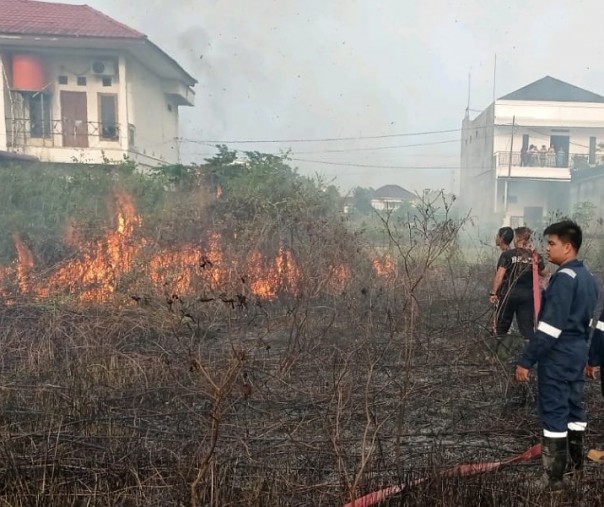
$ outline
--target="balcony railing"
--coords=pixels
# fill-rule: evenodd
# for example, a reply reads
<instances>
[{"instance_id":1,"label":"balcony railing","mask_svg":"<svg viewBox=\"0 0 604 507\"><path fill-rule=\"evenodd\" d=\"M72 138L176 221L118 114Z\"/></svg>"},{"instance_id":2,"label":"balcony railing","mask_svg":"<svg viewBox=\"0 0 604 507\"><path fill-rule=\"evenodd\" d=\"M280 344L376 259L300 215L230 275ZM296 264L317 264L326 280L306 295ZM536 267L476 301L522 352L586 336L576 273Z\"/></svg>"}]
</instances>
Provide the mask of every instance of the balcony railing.
<instances>
[{"instance_id":1,"label":"balcony railing","mask_svg":"<svg viewBox=\"0 0 604 507\"><path fill-rule=\"evenodd\" d=\"M573 162L578 156L587 161L587 154L569 154L561 151L557 153L541 152L528 153L516 152L510 152L497 152L497 163L498 167L505 166L533 167L568 168L572 167Z\"/></svg>"},{"instance_id":2,"label":"balcony railing","mask_svg":"<svg viewBox=\"0 0 604 507\"><path fill-rule=\"evenodd\" d=\"M604 166L604 155L600 153L590 155L585 153L561 153L556 154L550 153L538 153L534 155L506 151L506 152L495 152L496 171L497 177L504 177L538 179L569 180L572 172L574 177L596 167Z\"/></svg>"},{"instance_id":3,"label":"balcony railing","mask_svg":"<svg viewBox=\"0 0 604 507\"><path fill-rule=\"evenodd\" d=\"M94 139L111 142L118 142L120 138L120 126L116 124L104 124L100 122L85 122L78 120L42 120L38 121L30 119L6 119L8 146L13 147L22 147L37 144L36 139L41 144L47 147L79 147L88 146L89 139Z\"/></svg>"}]
</instances>

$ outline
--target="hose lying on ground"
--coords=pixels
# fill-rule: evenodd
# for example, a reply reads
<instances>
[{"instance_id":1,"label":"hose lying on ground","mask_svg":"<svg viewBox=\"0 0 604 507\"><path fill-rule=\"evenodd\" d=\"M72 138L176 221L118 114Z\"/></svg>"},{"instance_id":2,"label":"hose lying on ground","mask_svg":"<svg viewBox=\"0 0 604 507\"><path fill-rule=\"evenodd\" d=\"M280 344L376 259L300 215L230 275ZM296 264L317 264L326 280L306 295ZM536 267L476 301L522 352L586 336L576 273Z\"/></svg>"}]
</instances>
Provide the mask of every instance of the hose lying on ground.
<instances>
[{"instance_id":1,"label":"hose lying on ground","mask_svg":"<svg viewBox=\"0 0 604 507\"><path fill-rule=\"evenodd\" d=\"M541 452L541 444L536 444L523 453L501 461L469 464L460 464L450 468L444 469L437 474L442 477L461 476L467 476L474 475L491 471L503 466L528 460L540 456ZM368 507L374 505L387 498L403 491L405 489L420 484L429 478L426 477L415 480L406 485L401 485L391 486L368 494L344 505L344 507Z\"/></svg>"}]
</instances>

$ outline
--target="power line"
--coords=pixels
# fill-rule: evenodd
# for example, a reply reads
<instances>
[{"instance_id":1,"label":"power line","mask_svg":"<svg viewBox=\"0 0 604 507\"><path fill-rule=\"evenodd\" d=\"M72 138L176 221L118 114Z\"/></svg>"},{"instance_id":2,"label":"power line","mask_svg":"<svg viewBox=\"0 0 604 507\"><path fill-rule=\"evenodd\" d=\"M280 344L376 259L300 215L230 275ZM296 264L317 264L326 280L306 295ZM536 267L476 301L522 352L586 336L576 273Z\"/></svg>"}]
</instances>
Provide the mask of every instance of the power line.
<instances>
[{"instance_id":1,"label":"power line","mask_svg":"<svg viewBox=\"0 0 604 507\"><path fill-rule=\"evenodd\" d=\"M347 141L369 139L379 139L428 135L457 132L461 132L462 129L459 128L455 129L451 129L430 131L390 134L367 136L341 137L325 138L314 138L282 139L268 139L252 140L248 139L242 140L197 140L185 138L179 138L180 141L198 143L234 144L273 143L295 143L318 142L330 142Z\"/></svg>"},{"instance_id":2,"label":"power line","mask_svg":"<svg viewBox=\"0 0 604 507\"><path fill-rule=\"evenodd\" d=\"M323 154L334 153L368 152L405 148L430 146L454 143L461 143L460 139L453 139L451 140L447 140L423 143L419 143L400 145L393 145L373 147L351 148L347 149L327 150L292 151L288 152L291 155Z\"/></svg>"},{"instance_id":3,"label":"power line","mask_svg":"<svg viewBox=\"0 0 604 507\"><path fill-rule=\"evenodd\" d=\"M356 163L336 162L304 159L294 158L290 158L290 160L300 162L323 164L328 165L352 167L371 168L396 169L413 170L457 170L462 168L458 166L406 166L384 165L360 164ZM465 167L462 169L470 169L469 167Z\"/></svg>"},{"instance_id":4,"label":"power line","mask_svg":"<svg viewBox=\"0 0 604 507\"><path fill-rule=\"evenodd\" d=\"M394 149L417 147L430 146L454 143L460 143L461 139L449 139L451 140L446 140L430 142L399 145L392 145L373 147L350 148L346 149L326 150L293 151L289 152L290 154L297 155L328 153L338 153L361 152L365 152L380 151ZM199 142L196 144L202 144L209 147L215 147L215 145L203 142ZM282 153L273 153L272 154L278 155Z\"/></svg>"},{"instance_id":5,"label":"power line","mask_svg":"<svg viewBox=\"0 0 604 507\"><path fill-rule=\"evenodd\" d=\"M164 159L163 159L143 153L134 149L130 148L128 151L137 155L141 157L144 157L154 161L159 162L163 164L168 164L168 162Z\"/></svg>"},{"instance_id":6,"label":"power line","mask_svg":"<svg viewBox=\"0 0 604 507\"><path fill-rule=\"evenodd\" d=\"M379 151L383 150L404 148L413 147L430 146L442 144L453 143L461 143L460 139L454 139L452 140L447 140L432 142L424 143L420 143L401 145L394 145L384 146L369 148L355 148L335 150L325 150L303 151L292 151L292 154L302 154L325 153L346 153L351 152L374 151Z\"/></svg>"},{"instance_id":7,"label":"power line","mask_svg":"<svg viewBox=\"0 0 604 507\"><path fill-rule=\"evenodd\" d=\"M486 166L413 166L391 165L385 165L363 164L356 163L338 162L319 160L313 160L293 157L289 157L284 160L298 162L313 163L346 167L394 169L409 170L459 170L473 170L480 169L484 170ZM489 166L484 173L494 170ZM204 156L201 154L197 154L193 153L192 155L197 155Z\"/></svg>"}]
</instances>

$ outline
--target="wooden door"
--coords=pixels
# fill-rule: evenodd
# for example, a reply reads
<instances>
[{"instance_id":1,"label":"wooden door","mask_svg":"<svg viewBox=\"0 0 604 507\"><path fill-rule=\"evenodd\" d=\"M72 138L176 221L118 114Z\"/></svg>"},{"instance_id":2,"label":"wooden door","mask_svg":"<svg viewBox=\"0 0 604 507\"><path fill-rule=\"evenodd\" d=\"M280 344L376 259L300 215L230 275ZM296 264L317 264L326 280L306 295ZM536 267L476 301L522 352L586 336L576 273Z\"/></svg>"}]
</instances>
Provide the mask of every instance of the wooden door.
<instances>
[{"instance_id":1,"label":"wooden door","mask_svg":"<svg viewBox=\"0 0 604 507\"><path fill-rule=\"evenodd\" d=\"M61 91L61 113L62 121L63 143L63 147L72 147L85 148L89 146L88 139L87 99L86 92L77 92Z\"/></svg>"}]
</instances>

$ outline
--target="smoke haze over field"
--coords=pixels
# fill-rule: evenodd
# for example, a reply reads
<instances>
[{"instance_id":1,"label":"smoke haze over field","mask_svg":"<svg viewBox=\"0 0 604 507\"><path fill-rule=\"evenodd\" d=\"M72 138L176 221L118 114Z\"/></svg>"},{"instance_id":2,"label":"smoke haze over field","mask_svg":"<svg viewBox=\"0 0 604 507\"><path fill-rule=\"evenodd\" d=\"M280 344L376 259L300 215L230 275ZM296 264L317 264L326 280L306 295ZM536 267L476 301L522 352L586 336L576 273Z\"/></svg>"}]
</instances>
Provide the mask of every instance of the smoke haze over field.
<instances>
[{"instance_id":1,"label":"smoke haze over field","mask_svg":"<svg viewBox=\"0 0 604 507\"><path fill-rule=\"evenodd\" d=\"M437 0L412 1L326 0L154 0L130 2L119 0L85 0L89 5L142 32L174 58L198 80L196 107L180 109L183 161L198 161L213 154L215 141L301 139L383 136L449 130L455 131L416 136L402 136L330 142L229 144L234 149L274 152L291 148L293 163L304 174L322 173L344 191L356 185L377 187L386 184L398 184L411 190L443 187L457 192L460 127L468 97L468 74L471 70L471 109L482 110L493 100L494 58L497 54L496 96L501 96L548 74L597 93L604 93L604 74L601 45L596 42L601 31L604 6L599 0L570 2L563 0L506 1L494 4L473 0L454 3Z\"/></svg>"}]
</instances>

